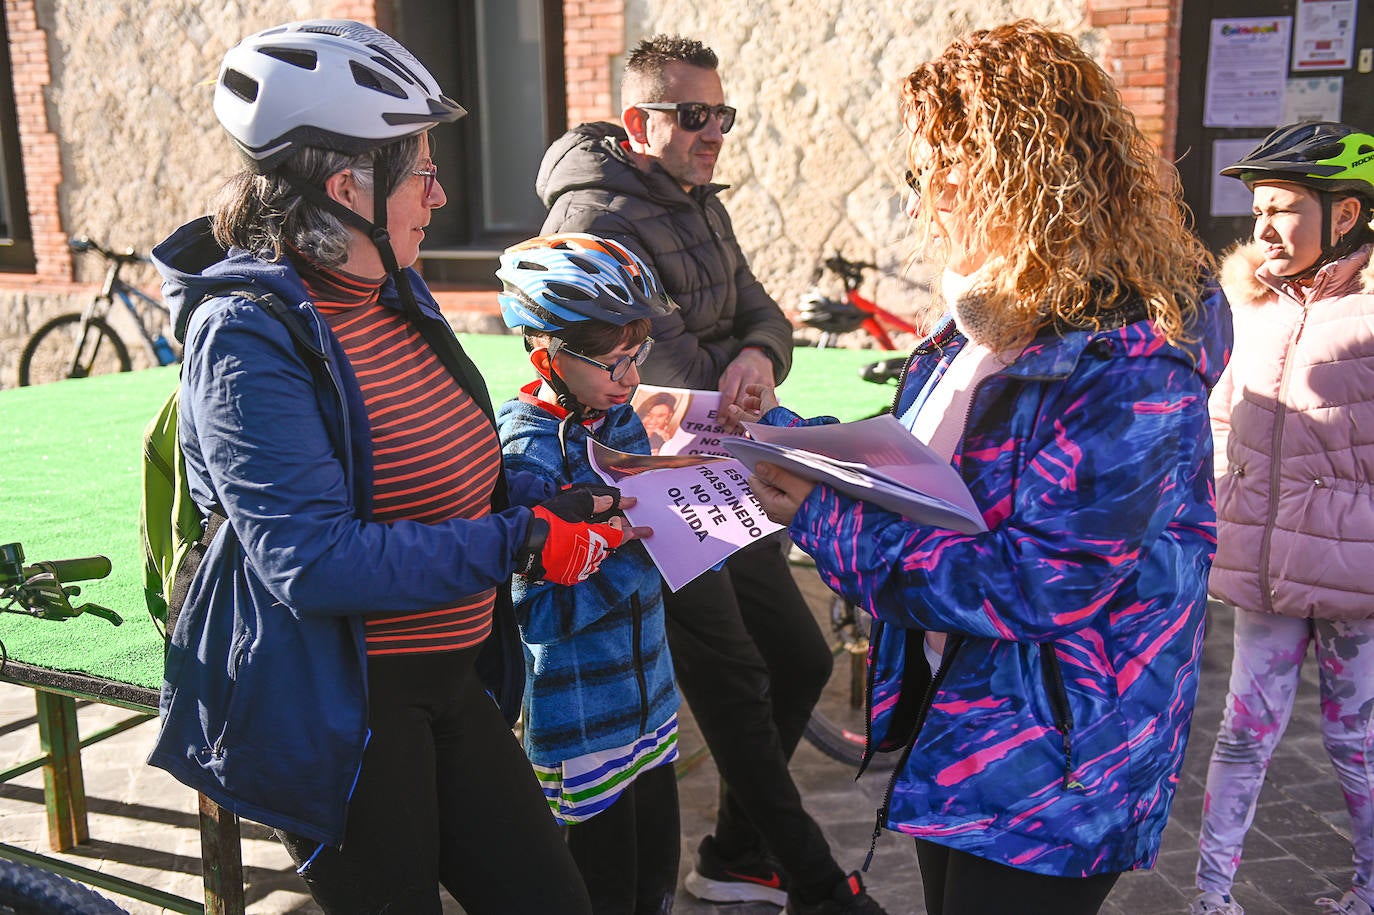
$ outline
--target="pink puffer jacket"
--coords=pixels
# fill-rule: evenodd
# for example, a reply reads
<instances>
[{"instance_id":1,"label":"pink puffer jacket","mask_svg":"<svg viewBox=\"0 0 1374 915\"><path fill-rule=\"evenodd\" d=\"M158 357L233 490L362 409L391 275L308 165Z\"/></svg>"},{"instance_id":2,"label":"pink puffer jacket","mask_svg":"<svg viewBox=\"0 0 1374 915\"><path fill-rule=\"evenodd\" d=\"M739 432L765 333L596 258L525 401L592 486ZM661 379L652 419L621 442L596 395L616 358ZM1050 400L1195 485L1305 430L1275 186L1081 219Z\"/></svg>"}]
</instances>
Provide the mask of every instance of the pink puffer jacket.
<instances>
[{"instance_id":1,"label":"pink puffer jacket","mask_svg":"<svg viewBox=\"0 0 1374 915\"><path fill-rule=\"evenodd\" d=\"M1266 271L1258 243L1235 248L1222 265L1222 284L1234 311L1235 343L1232 359L1210 399L1216 445L1218 548L1209 583L1210 593L1244 609L1307 618L1374 619L1374 265L1370 265L1371 245L1322 268L1308 290L1287 284Z\"/></svg>"}]
</instances>

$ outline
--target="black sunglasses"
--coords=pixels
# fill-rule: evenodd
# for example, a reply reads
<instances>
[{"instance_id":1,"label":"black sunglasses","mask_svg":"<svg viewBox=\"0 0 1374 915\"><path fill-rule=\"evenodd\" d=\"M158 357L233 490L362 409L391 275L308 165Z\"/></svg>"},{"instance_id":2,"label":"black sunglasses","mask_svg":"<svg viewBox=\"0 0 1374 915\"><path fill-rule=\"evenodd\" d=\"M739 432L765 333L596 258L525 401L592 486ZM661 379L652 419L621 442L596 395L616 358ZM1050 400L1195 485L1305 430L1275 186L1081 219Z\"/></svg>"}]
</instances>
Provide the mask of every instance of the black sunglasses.
<instances>
[{"instance_id":1,"label":"black sunglasses","mask_svg":"<svg viewBox=\"0 0 1374 915\"><path fill-rule=\"evenodd\" d=\"M681 128L690 132L697 132L705 127L710 117L715 115L719 120L722 134L729 132L733 126L737 111L734 107L723 105L711 105L700 102L680 102L674 103L662 102L660 103L640 103L633 106L644 110L676 112L678 123Z\"/></svg>"}]
</instances>

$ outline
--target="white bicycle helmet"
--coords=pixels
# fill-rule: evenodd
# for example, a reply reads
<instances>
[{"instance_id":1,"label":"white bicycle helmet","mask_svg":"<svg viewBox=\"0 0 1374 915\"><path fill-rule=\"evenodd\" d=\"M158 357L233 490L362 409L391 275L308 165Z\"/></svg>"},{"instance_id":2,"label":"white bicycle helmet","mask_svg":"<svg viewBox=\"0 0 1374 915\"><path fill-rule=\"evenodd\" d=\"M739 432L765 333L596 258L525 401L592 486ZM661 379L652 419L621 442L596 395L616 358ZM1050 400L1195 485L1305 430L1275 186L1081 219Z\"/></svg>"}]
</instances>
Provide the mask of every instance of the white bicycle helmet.
<instances>
[{"instance_id":1,"label":"white bicycle helmet","mask_svg":"<svg viewBox=\"0 0 1374 915\"><path fill-rule=\"evenodd\" d=\"M319 19L288 23L253 34L225 53L213 97L216 117L259 172L268 172L297 146L312 146L357 155L465 116L465 108L443 94L434 78L412 53L385 33L356 21Z\"/></svg>"},{"instance_id":2,"label":"white bicycle helmet","mask_svg":"<svg viewBox=\"0 0 1374 915\"><path fill-rule=\"evenodd\" d=\"M502 255L496 275L504 284L498 297L504 321L510 328L556 334L571 325L592 319L622 326L634 320L665 315L676 308L652 272L637 255L616 241L581 233L563 233L537 237L511 247Z\"/></svg>"}]
</instances>

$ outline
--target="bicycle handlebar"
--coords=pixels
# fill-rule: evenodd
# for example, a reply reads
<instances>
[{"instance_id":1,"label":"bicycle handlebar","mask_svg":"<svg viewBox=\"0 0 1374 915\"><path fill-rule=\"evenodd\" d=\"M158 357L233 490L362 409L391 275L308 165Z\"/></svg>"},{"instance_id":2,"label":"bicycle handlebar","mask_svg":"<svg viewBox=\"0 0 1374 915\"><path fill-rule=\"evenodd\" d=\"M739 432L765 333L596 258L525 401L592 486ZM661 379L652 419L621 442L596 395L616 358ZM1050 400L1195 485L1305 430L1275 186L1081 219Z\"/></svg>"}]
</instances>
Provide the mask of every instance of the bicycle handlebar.
<instances>
[{"instance_id":1,"label":"bicycle handlebar","mask_svg":"<svg viewBox=\"0 0 1374 915\"><path fill-rule=\"evenodd\" d=\"M18 543L0 544L0 597L12 606L0 606L0 611L21 613L48 620L64 620L85 613L93 614L118 626L123 620L114 610L90 602L73 607L69 599L81 594L81 588L68 582L105 578L110 574L113 565L106 556L93 556L76 559L45 561L25 566L22 545Z\"/></svg>"},{"instance_id":2,"label":"bicycle handlebar","mask_svg":"<svg viewBox=\"0 0 1374 915\"><path fill-rule=\"evenodd\" d=\"M87 236L77 236L70 239L68 243L70 250L77 253L85 253L92 250L98 253L107 260L125 263L146 263L149 259L136 251L132 246L122 251L114 251L104 247Z\"/></svg>"}]
</instances>

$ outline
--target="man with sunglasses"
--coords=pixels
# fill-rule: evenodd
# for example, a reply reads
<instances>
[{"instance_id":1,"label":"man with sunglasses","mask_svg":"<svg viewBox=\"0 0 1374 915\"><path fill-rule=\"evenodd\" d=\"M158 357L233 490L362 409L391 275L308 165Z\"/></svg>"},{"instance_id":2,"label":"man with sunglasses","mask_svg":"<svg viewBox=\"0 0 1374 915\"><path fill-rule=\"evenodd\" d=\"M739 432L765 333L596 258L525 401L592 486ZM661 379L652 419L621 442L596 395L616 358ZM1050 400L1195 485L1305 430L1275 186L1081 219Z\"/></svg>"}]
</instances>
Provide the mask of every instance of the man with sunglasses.
<instances>
[{"instance_id":1,"label":"man with sunglasses","mask_svg":"<svg viewBox=\"0 0 1374 915\"><path fill-rule=\"evenodd\" d=\"M679 310L652 319L653 350L639 373L648 384L720 391L727 403L739 399L746 384L780 384L791 367L792 325L752 273L712 178L725 137L736 121L736 110L726 104L715 53L694 39L662 35L641 41L628 55L623 79L621 124L583 123L556 142L544 157L535 189L550 209L542 232L583 232L620 241L649 263ZM675 593L664 593L668 638L679 685L715 759L723 786L714 834L703 838L686 889L699 898L715 902L766 901L786 905L789 914L882 913L854 874L844 875L815 821L807 814L787 766L834 663L828 647L792 577L777 538L732 555L722 571L708 572Z\"/></svg>"}]
</instances>

